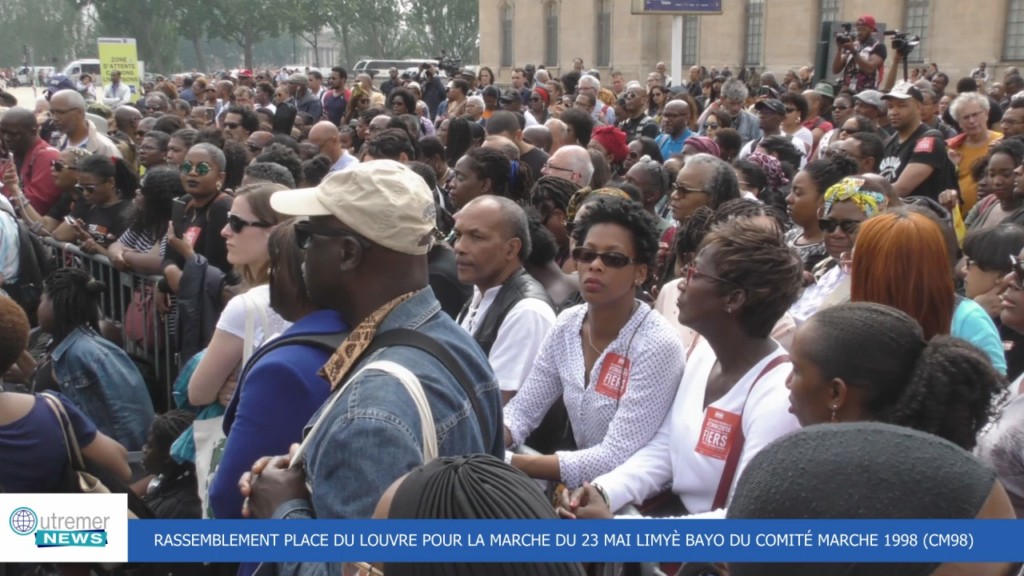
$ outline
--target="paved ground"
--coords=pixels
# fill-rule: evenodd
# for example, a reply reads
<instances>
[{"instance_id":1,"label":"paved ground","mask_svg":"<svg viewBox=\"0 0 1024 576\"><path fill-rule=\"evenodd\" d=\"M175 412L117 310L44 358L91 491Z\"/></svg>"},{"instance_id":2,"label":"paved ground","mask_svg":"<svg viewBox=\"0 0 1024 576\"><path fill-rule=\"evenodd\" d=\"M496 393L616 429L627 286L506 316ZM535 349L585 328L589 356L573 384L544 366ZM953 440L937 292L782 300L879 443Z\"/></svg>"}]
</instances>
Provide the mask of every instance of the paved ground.
<instances>
[{"instance_id":1,"label":"paved ground","mask_svg":"<svg viewBox=\"0 0 1024 576\"><path fill-rule=\"evenodd\" d=\"M17 88L8 88L7 91L15 96L18 100L19 106L31 109L34 109L34 103L37 97L33 95L33 89L30 87L19 87ZM36 91L39 96L44 94L45 90L37 88Z\"/></svg>"}]
</instances>

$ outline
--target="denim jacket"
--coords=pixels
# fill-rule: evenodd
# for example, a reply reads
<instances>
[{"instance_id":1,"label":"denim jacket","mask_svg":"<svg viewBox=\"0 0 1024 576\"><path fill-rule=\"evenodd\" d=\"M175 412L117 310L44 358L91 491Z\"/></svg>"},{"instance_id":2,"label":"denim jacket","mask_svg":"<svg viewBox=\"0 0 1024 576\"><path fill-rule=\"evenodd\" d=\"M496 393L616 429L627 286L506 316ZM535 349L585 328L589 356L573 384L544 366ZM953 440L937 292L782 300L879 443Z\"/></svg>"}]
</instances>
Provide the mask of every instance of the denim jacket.
<instances>
[{"instance_id":1,"label":"denim jacket","mask_svg":"<svg viewBox=\"0 0 1024 576\"><path fill-rule=\"evenodd\" d=\"M394 480L423 463L422 444L418 410L404 387L391 375L375 371L363 374L349 384L305 449L305 467L307 481L312 488L311 500L293 500L280 505L273 518L370 518L381 495ZM485 355L469 334L442 311L432 291L428 286L394 309L379 326L378 333L395 328L409 328L430 336L451 351L473 381L484 414L486 437L482 438L470 401L459 384L434 357L418 349L401 346L382 349L361 360L349 373L353 376L361 367L374 360L389 360L406 367L418 377L428 399L436 426L439 457L486 453L504 458L501 399L496 379ZM323 563L287 564L276 565L277 574L313 575L340 574L340 566ZM319 410L310 420L306 432L321 414Z\"/></svg>"},{"instance_id":2,"label":"denim jacket","mask_svg":"<svg viewBox=\"0 0 1024 576\"><path fill-rule=\"evenodd\" d=\"M81 326L67 336L51 353L53 373L62 393L84 412L95 424L98 430L117 441L130 451L140 451L145 443L149 428L154 418L154 410L148 389L138 369L126 353L88 327Z\"/></svg>"}]
</instances>

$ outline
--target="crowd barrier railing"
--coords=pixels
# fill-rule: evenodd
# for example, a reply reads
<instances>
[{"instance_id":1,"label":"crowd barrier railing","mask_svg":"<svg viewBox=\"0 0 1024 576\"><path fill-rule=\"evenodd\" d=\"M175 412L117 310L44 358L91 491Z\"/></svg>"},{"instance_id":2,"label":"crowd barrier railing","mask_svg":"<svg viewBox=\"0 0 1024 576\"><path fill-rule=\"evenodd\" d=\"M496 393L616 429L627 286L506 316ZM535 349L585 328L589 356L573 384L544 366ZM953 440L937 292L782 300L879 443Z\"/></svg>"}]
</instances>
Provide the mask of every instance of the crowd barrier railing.
<instances>
[{"instance_id":1,"label":"crowd barrier railing","mask_svg":"<svg viewBox=\"0 0 1024 576\"><path fill-rule=\"evenodd\" d=\"M174 345L173 316L160 313L155 306L156 285L161 277L117 270L106 256L85 253L78 246L44 237L42 241L49 251L55 267L62 268L73 267L85 270L95 279L106 284L107 288L100 298L101 317L114 327L113 334L106 330L104 336L115 340L134 359L145 377L158 410L173 407L172 386L179 369L179 358Z\"/></svg>"}]
</instances>

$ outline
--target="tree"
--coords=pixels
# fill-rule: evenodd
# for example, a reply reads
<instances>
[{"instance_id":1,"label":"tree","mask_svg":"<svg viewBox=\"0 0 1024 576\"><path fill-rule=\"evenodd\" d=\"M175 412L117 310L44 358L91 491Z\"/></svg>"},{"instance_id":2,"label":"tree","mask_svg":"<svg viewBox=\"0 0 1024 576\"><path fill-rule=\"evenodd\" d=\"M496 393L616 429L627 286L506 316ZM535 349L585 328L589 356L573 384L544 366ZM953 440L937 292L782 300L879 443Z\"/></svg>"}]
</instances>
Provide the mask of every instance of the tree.
<instances>
[{"instance_id":1,"label":"tree","mask_svg":"<svg viewBox=\"0 0 1024 576\"><path fill-rule=\"evenodd\" d=\"M413 2L409 0L349 0L344 2L345 10L340 16L349 23L348 31L349 39L353 46L357 46L360 53L377 58L401 58L408 55L413 45L413 40L407 29L408 22L406 17Z\"/></svg>"},{"instance_id":2,"label":"tree","mask_svg":"<svg viewBox=\"0 0 1024 576\"><path fill-rule=\"evenodd\" d=\"M198 70L207 70L203 49L208 35L209 15L208 3L204 0L178 0L174 3L178 13L177 31L179 35L189 41L195 53Z\"/></svg>"},{"instance_id":3,"label":"tree","mask_svg":"<svg viewBox=\"0 0 1024 576\"><path fill-rule=\"evenodd\" d=\"M245 68L253 68L253 48L256 43L266 38L275 38L281 35L282 24L290 21L291 4L272 0L214 0L206 5L210 21L208 33L212 36L237 44L243 51L243 63Z\"/></svg>"},{"instance_id":4,"label":"tree","mask_svg":"<svg viewBox=\"0 0 1024 576\"><path fill-rule=\"evenodd\" d=\"M24 47L28 47L31 54L31 65L36 66L54 66L58 69L75 54L86 34L78 5L71 0L3 0L2 16L0 22L0 65L13 66L22 64ZM92 42L91 54L95 53L96 47Z\"/></svg>"},{"instance_id":5,"label":"tree","mask_svg":"<svg viewBox=\"0 0 1024 576\"><path fill-rule=\"evenodd\" d=\"M83 0L81 3L92 7L98 31L104 36L135 38L139 59L145 61L147 69L156 71L169 72L177 66L177 31L178 13L176 4L162 0Z\"/></svg>"},{"instance_id":6,"label":"tree","mask_svg":"<svg viewBox=\"0 0 1024 576\"><path fill-rule=\"evenodd\" d=\"M298 0L293 2L291 16L288 23L288 29L291 34L300 38L313 48L314 67L320 67L320 61L319 46L323 29L331 23L339 20L337 10L339 3L328 0ZM332 29L337 33L337 27L332 25Z\"/></svg>"},{"instance_id":7,"label":"tree","mask_svg":"<svg viewBox=\"0 0 1024 576\"><path fill-rule=\"evenodd\" d=\"M461 58L467 62L476 62L478 58L477 38L479 33L479 13L477 0L418 0L412 4L407 19L410 31L416 36L417 46L424 56L438 56L441 50L446 50L450 56Z\"/></svg>"}]
</instances>

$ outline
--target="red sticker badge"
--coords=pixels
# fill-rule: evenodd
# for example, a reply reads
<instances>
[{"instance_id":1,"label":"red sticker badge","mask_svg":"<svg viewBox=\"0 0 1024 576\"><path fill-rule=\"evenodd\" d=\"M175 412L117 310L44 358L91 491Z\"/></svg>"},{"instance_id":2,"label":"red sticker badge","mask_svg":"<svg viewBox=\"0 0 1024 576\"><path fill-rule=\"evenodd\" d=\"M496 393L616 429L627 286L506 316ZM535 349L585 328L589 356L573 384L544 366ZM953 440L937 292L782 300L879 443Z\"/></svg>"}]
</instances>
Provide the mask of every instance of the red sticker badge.
<instances>
[{"instance_id":1,"label":"red sticker badge","mask_svg":"<svg viewBox=\"0 0 1024 576\"><path fill-rule=\"evenodd\" d=\"M606 354L604 363L601 370L596 388L597 392L617 401L626 393L631 364L629 359L614 353Z\"/></svg>"},{"instance_id":2,"label":"red sticker badge","mask_svg":"<svg viewBox=\"0 0 1024 576\"><path fill-rule=\"evenodd\" d=\"M935 137L924 137L919 140L915 146L914 153L930 153L934 151L935 147Z\"/></svg>"},{"instance_id":3,"label":"red sticker badge","mask_svg":"<svg viewBox=\"0 0 1024 576\"><path fill-rule=\"evenodd\" d=\"M726 460L737 434L741 419L740 415L712 407L706 409L704 421L695 451L699 453L717 459Z\"/></svg>"}]
</instances>

